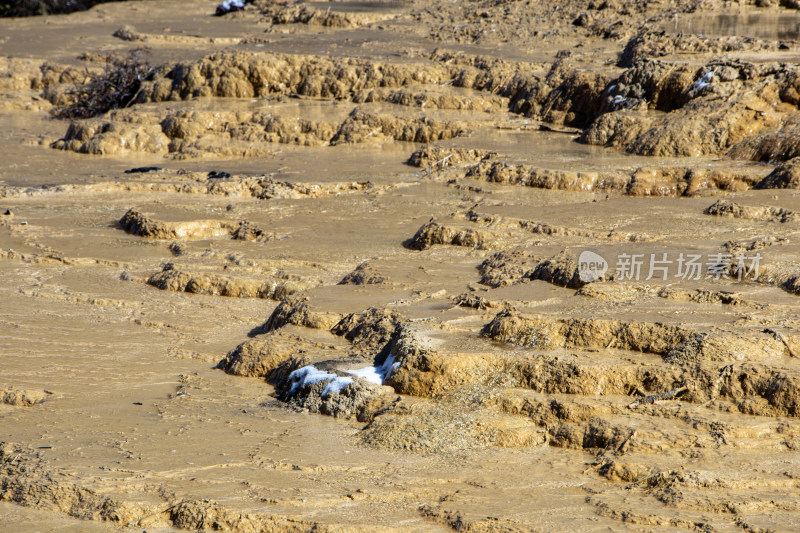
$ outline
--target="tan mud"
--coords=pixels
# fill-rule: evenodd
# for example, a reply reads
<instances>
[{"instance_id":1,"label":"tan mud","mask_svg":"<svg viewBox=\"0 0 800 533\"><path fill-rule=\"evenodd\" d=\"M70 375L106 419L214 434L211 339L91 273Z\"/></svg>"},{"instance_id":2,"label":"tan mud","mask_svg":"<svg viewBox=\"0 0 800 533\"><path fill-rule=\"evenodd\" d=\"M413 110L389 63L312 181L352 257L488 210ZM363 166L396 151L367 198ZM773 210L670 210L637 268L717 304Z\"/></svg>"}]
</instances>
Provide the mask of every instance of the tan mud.
<instances>
[{"instance_id":1,"label":"tan mud","mask_svg":"<svg viewBox=\"0 0 800 533\"><path fill-rule=\"evenodd\" d=\"M798 501L800 388L798 129L800 36L788 30L800 15L795 2L584 2L258 1L218 18L211 0L109 2L73 15L0 20L0 143L7 158L0 171L0 441L0 531L675 531L792 531L800 529ZM148 67L123 107L72 122L52 118L117 58L144 44Z\"/></svg>"}]
</instances>

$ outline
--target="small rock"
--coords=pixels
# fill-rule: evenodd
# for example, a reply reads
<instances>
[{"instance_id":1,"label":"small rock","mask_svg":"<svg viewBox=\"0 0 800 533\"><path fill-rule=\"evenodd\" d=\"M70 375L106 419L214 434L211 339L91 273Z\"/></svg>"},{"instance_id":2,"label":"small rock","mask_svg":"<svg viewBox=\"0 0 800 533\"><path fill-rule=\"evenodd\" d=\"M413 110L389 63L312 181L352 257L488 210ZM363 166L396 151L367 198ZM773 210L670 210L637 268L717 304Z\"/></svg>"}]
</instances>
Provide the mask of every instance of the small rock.
<instances>
[{"instance_id":1,"label":"small rock","mask_svg":"<svg viewBox=\"0 0 800 533\"><path fill-rule=\"evenodd\" d=\"M581 12L576 19L574 19L572 23L574 26L583 27L587 26L589 23L589 15L585 12Z\"/></svg>"},{"instance_id":2,"label":"small rock","mask_svg":"<svg viewBox=\"0 0 800 533\"><path fill-rule=\"evenodd\" d=\"M158 172L163 171L163 167L153 166L146 166L144 167L138 167L130 169L123 171L127 174L135 173L139 173Z\"/></svg>"},{"instance_id":3,"label":"small rock","mask_svg":"<svg viewBox=\"0 0 800 533\"><path fill-rule=\"evenodd\" d=\"M230 173L223 171L219 171L213 170L208 173L208 178L211 179L228 179L232 177Z\"/></svg>"},{"instance_id":4,"label":"small rock","mask_svg":"<svg viewBox=\"0 0 800 533\"><path fill-rule=\"evenodd\" d=\"M175 256L179 256L184 255L187 251L186 247L184 244L177 242L172 242L169 246L170 252Z\"/></svg>"}]
</instances>

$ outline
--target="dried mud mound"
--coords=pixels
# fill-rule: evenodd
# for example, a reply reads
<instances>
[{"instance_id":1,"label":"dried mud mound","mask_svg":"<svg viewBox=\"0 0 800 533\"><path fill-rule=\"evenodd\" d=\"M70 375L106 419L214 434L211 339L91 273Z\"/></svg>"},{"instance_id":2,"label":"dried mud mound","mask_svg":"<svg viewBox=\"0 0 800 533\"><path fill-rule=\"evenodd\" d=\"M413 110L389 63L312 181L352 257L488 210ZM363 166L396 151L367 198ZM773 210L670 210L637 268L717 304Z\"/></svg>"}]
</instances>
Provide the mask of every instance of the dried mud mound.
<instances>
[{"instance_id":1,"label":"dried mud mound","mask_svg":"<svg viewBox=\"0 0 800 533\"><path fill-rule=\"evenodd\" d=\"M400 325L405 319L398 312L386 309L370 308L362 312L348 314L330 329L334 334L339 335L351 342L355 346L363 348L372 349L381 347L391 340L396 334Z\"/></svg>"},{"instance_id":2,"label":"dried mud mound","mask_svg":"<svg viewBox=\"0 0 800 533\"><path fill-rule=\"evenodd\" d=\"M186 271L172 263L167 263L160 272L154 274L147 279L148 284L165 291L185 292L197 294L238 298L263 298L281 301L293 294L317 285L319 281L285 273L278 273L260 278L225 276L210 272L196 272Z\"/></svg>"},{"instance_id":3,"label":"dried mud mound","mask_svg":"<svg viewBox=\"0 0 800 533\"><path fill-rule=\"evenodd\" d=\"M721 199L716 202L704 210L705 214L755 220L770 221L784 223L796 220L797 214L793 211L771 206L745 206L727 200Z\"/></svg>"},{"instance_id":4,"label":"dried mud mound","mask_svg":"<svg viewBox=\"0 0 800 533\"><path fill-rule=\"evenodd\" d=\"M659 323L624 322L612 320L594 319L558 319L520 315L511 311L504 311L497 315L483 330L484 335L495 340L523 346L550 348L558 347L605 348L615 347L619 349L663 355L668 361L679 362L702 359L717 362L731 362L738 359L737 354L740 350L749 351L761 358L779 359L788 354L785 343L768 335L744 337L710 335L674 326L670 326Z\"/></svg>"},{"instance_id":5,"label":"dried mud mound","mask_svg":"<svg viewBox=\"0 0 800 533\"><path fill-rule=\"evenodd\" d=\"M472 248L480 248L491 247L493 239L487 232L482 231L471 228L461 228L443 225L433 220L432 220L420 227L413 237L404 243L408 248L421 251L426 250L435 245L448 245Z\"/></svg>"},{"instance_id":6,"label":"dried mud mound","mask_svg":"<svg viewBox=\"0 0 800 533\"><path fill-rule=\"evenodd\" d=\"M466 403L456 395L440 398L435 402L418 402L408 405L394 406L394 413L377 415L361 433L361 442L373 447L431 453L443 453L468 449L491 447L536 447L544 444L547 439L545 432L537 425L530 421L516 417L498 415L491 407L483 404L480 396L489 390L476 388L459 392L464 396L474 394Z\"/></svg>"},{"instance_id":7,"label":"dried mud mound","mask_svg":"<svg viewBox=\"0 0 800 533\"><path fill-rule=\"evenodd\" d=\"M66 105L69 101L65 94L69 87L85 83L91 75L98 70L94 67L88 67L84 69L54 63L46 61L8 57L2 57L0 61L0 90L3 96L0 100L0 109L12 110L48 111L55 105Z\"/></svg>"},{"instance_id":8,"label":"dried mud mound","mask_svg":"<svg viewBox=\"0 0 800 533\"><path fill-rule=\"evenodd\" d=\"M261 329L265 332L272 331L283 327L289 324L317 329L322 329L329 330L343 318L340 314L313 310L310 306L310 302L307 296L296 295L289 298L284 299L275 309Z\"/></svg>"},{"instance_id":9,"label":"dried mud mound","mask_svg":"<svg viewBox=\"0 0 800 533\"><path fill-rule=\"evenodd\" d=\"M163 134L161 127L157 125L128 124L103 121L72 123L67 130L65 137L52 145L55 149L69 150L81 153L101 155L112 155L132 151L159 154L167 153L169 145L169 138Z\"/></svg>"},{"instance_id":10,"label":"dried mud mound","mask_svg":"<svg viewBox=\"0 0 800 533\"><path fill-rule=\"evenodd\" d=\"M522 346L535 346L546 348L569 346L596 348L603 348L615 345L623 349L651 353L665 354L689 338L690 333L681 329L660 324L626 323L610 320L553 319L546 317L532 317L520 315L513 312L502 312L486 325L483 334L492 339Z\"/></svg>"},{"instance_id":11,"label":"dried mud mound","mask_svg":"<svg viewBox=\"0 0 800 533\"><path fill-rule=\"evenodd\" d=\"M478 266L481 276L480 283L493 287L498 287L520 283L530 280L541 280L564 287L578 289L586 284L581 278L575 258L565 251L547 259L535 256L518 249L496 252Z\"/></svg>"},{"instance_id":12,"label":"dried mud mound","mask_svg":"<svg viewBox=\"0 0 800 533\"><path fill-rule=\"evenodd\" d=\"M487 150L473 149L455 149L443 148L429 145L421 148L412 153L406 164L417 167L427 167L428 171L432 170L436 166L442 167L467 163L474 163L493 154L493 152Z\"/></svg>"},{"instance_id":13,"label":"dried mud mound","mask_svg":"<svg viewBox=\"0 0 800 533\"><path fill-rule=\"evenodd\" d=\"M269 17L272 25L297 24L302 24L342 29L363 27L378 22L394 18L396 15L389 13L366 13L342 11L327 9L316 9L307 5L281 5L277 2L276 5L268 5L262 7L261 12Z\"/></svg>"},{"instance_id":14,"label":"dried mud mound","mask_svg":"<svg viewBox=\"0 0 800 533\"><path fill-rule=\"evenodd\" d=\"M508 106L508 100L503 97L483 92L477 93L469 89L439 88L434 85L426 85L422 86L413 86L396 89L374 89L367 91L362 91L353 97L354 103L364 103L381 102L423 109L466 111L492 113L502 113Z\"/></svg>"},{"instance_id":15,"label":"dried mud mound","mask_svg":"<svg viewBox=\"0 0 800 533\"><path fill-rule=\"evenodd\" d=\"M330 140L330 145L364 142L377 134L398 141L425 143L451 138L464 134L468 127L465 123L438 120L426 117L414 118L404 118L391 115L370 113L364 110L357 108L352 111L350 115L339 127L336 133Z\"/></svg>"},{"instance_id":16,"label":"dried mud mound","mask_svg":"<svg viewBox=\"0 0 800 533\"><path fill-rule=\"evenodd\" d=\"M0 389L0 404L28 407L44 402L50 393L46 391L42 391L12 388L8 388Z\"/></svg>"},{"instance_id":17,"label":"dried mud mound","mask_svg":"<svg viewBox=\"0 0 800 533\"><path fill-rule=\"evenodd\" d=\"M260 377L272 383L278 384L286 381L292 372L302 367L337 357L339 355L333 345L309 340L300 335L278 331L273 331L242 343L220 360L216 367L230 374L249 377Z\"/></svg>"},{"instance_id":18,"label":"dried mud mound","mask_svg":"<svg viewBox=\"0 0 800 533\"><path fill-rule=\"evenodd\" d=\"M373 340L382 350L375 358L375 366L384 386L360 378L362 369L353 369L354 363L345 358L321 361L298 368L277 384L281 397L292 406L337 417L355 418L368 423L359 438L364 444L383 448L430 452L451 451L491 446L512 447L538 446L545 442L544 432L535 424L516 417L498 415L484 396L492 390L485 386L503 365L503 359L487 354L477 354L465 357L437 346L439 342L427 337L427 331L407 322L393 328L390 340L378 341L376 334L352 338L354 348L372 353ZM378 310L372 309L360 314L361 322L353 331L357 332L369 327L377 333L391 329L380 323L391 318ZM424 401L398 397L395 392L437 399ZM332 332L349 336L335 327ZM298 364L294 358L284 362ZM341 324L352 322L348 316Z\"/></svg>"},{"instance_id":19,"label":"dried mud mound","mask_svg":"<svg viewBox=\"0 0 800 533\"><path fill-rule=\"evenodd\" d=\"M56 193L175 193L191 195L205 195L225 197L254 198L261 200L286 199L307 199L324 198L350 194L369 193L387 189L392 186L381 186L362 181L323 183L282 181L269 176L235 175L218 175L215 170L208 173L179 171L175 173L163 171L156 181L150 181L146 172L143 176L85 185L79 184L40 188L16 187L0 187L0 197L6 198L35 196ZM228 235L233 239L251 241L268 241L274 235L248 220L224 220L168 221L158 219L156 214L144 213L136 208L130 208L118 222L119 227L133 234L158 239L203 238Z\"/></svg>"},{"instance_id":20,"label":"dried mud mound","mask_svg":"<svg viewBox=\"0 0 800 533\"><path fill-rule=\"evenodd\" d=\"M788 159L794 157L794 147L790 145L775 151L777 139L786 137L797 120L795 88L797 75L792 67L723 61L710 62L699 69L647 59L637 62L604 89L597 116L581 137L582 142L616 147L633 154L656 156L681 156L726 155L736 159L761 160L766 159ZM662 114L647 113L653 109L666 112Z\"/></svg>"},{"instance_id":21,"label":"dried mud mound","mask_svg":"<svg viewBox=\"0 0 800 533\"><path fill-rule=\"evenodd\" d=\"M663 430L639 433L625 423L626 410L638 410L677 400L699 405L711 402L728 402L744 413L766 416L797 416L797 384L784 373L769 368L768 362L784 361L788 353L785 341L767 334L715 335L664 324L593 319L560 319L522 315L503 310L483 330L487 337L546 352L566 347L582 349L585 355L559 356L526 352L518 355L486 345L483 349L462 349L447 330L407 322L381 329L387 334L366 345L353 336L353 346L383 346L375 359L375 367L389 369L382 379L383 387L360 380L347 370L355 364L342 358L310 363L308 359L284 359L282 364L271 358L271 342L255 346L266 346L270 368L256 373L277 376L284 400L311 411L369 421L360 438L371 446L427 451L493 446L535 446L548 443L553 447L656 450L658 440L671 439ZM592 362L586 352L611 349L659 355L663 362L645 359L637 365ZM223 363L250 358L248 343L232 352ZM569 401L526 396L525 388L533 394L568 394L576 397ZM578 398L609 397L608 408ZM386 316L375 309L359 315L365 321ZM396 399L394 392L432 400ZM498 417L495 408L512 416ZM536 424L515 417L524 414ZM744 358L760 363L738 363ZM635 397L621 403L617 397ZM286 376L286 365L295 370Z\"/></svg>"},{"instance_id":22,"label":"dried mud mound","mask_svg":"<svg viewBox=\"0 0 800 533\"><path fill-rule=\"evenodd\" d=\"M134 209L130 209L119 221L120 226L126 231L135 235L157 239L183 239L204 238L227 235L231 232L230 226L224 222L211 220L183 222L169 222L157 220Z\"/></svg>"},{"instance_id":23,"label":"dried mud mound","mask_svg":"<svg viewBox=\"0 0 800 533\"><path fill-rule=\"evenodd\" d=\"M443 346L440 332L427 330L410 323L400 328L394 338L386 347L386 357L391 359L397 365L385 381L385 384L392 386L397 392L416 396L433 397L460 386L481 385L491 382L495 375L505 368L504 358L490 351L458 354L455 349Z\"/></svg>"},{"instance_id":24,"label":"dried mud mound","mask_svg":"<svg viewBox=\"0 0 800 533\"><path fill-rule=\"evenodd\" d=\"M281 394L290 405L313 412L336 417L365 419L369 418L370 413L382 405L386 396L394 392L390 389L347 374L333 370L319 369L314 366L305 366L290 374Z\"/></svg>"},{"instance_id":25,"label":"dried mud mound","mask_svg":"<svg viewBox=\"0 0 800 533\"><path fill-rule=\"evenodd\" d=\"M755 185L755 189L797 189L800 185L800 159L792 159L780 164L776 169Z\"/></svg>"},{"instance_id":26,"label":"dried mud mound","mask_svg":"<svg viewBox=\"0 0 800 533\"><path fill-rule=\"evenodd\" d=\"M373 285L382 284L387 282L387 278L380 273L375 267L368 262L364 262L356 267L353 271L347 274L339 283L341 285Z\"/></svg>"}]
</instances>

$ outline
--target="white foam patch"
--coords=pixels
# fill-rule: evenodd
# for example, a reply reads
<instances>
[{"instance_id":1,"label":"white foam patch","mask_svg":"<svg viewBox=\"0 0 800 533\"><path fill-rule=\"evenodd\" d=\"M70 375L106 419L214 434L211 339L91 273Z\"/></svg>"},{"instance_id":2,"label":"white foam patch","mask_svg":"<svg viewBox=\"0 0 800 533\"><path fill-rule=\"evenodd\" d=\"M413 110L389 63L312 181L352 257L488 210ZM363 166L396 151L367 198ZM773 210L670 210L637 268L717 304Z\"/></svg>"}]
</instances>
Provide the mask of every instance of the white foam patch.
<instances>
[{"instance_id":1,"label":"white foam patch","mask_svg":"<svg viewBox=\"0 0 800 533\"><path fill-rule=\"evenodd\" d=\"M225 0L219 4L219 9L223 9L226 13L235 10L239 10L244 9L245 5L245 0Z\"/></svg>"},{"instance_id":2,"label":"white foam patch","mask_svg":"<svg viewBox=\"0 0 800 533\"><path fill-rule=\"evenodd\" d=\"M372 366L359 369L348 371L349 374L362 378L371 383L378 384L382 384L382 378L378 371L377 367Z\"/></svg>"},{"instance_id":3,"label":"white foam patch","mask_svg":"<svg viewBox=\"0 0 800 533\"><path fill-rule=\"evenodd\" d=\"M315 384L322 381L329 381L320 395L324 398L332 394L340 394L343 389L353 382L353 378L340 376L317 369L314 365L307 365L290 373L289 378L290 387L289 394L294 394L303 387ZM395 356L388 356L380 366L371 366L346 372L347 373L364 379L371 383L381 385L384 381L399 364L394 362Z\"/></svg>"},{"instance_id":4,"label":"white foam patch","mask_svg":"<svg viewBox=\"0 0 800 533\"><path fill-rule=\"evenodd\" d=\"M353 378L343 377L338 377L338 375L335 379L331 380L322 392L322 397L324 398L331 394L340 394L345 387L353 382Z\"/></svg>"},{"instance_id":5,"label":"white foam patch","mask_svg":"<svg viewBox=\"0 0 800 533\"><path fill-rule=\"evenodd\" d=\"M392 371L400 365L394 362L395 356L391 355L386 358L384 362L379 367L371 366L346 372L348 373L364 379L371 383L381 385L386 378L388 378Z\"/></svg>"},{"instance_id":6,"label":"white foam patch","mask_svg":"<svg viewBox=\"0 0 800 533\"><path fill-rule=\"evenodd\" d=\"M348 385L353 382L353 379L348 377L341 377L318 369L313 365L308 365L294 371L289 375L290 387L289 394L294 394L300 389L305 386L328 380L328 383L320 395L324 398L331 394L340 394L343 389Z\"/></svg>"}]
</instances>

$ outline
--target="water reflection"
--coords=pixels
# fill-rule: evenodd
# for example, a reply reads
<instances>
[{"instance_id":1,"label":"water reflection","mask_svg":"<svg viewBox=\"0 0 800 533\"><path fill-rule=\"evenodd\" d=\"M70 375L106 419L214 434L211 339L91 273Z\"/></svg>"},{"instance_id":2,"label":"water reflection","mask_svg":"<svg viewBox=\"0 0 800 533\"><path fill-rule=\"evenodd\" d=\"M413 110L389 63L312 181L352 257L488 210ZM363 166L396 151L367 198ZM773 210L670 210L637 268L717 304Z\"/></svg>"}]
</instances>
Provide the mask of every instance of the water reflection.
<instances>
[{"instance_id":1,"label":"water reflection","mask_svg":"<svg viewBox=\"0 0 800 533\"><path fill-rule=\"evenodd\" d=\"M681 33L699 34L711 36L736 36L749 37L773 40L800 40L800 13L777 13L771 12L765 13L749 12L747 13L735 13L676 15L673 21L666 24L665 30L676 33Z\"/></svg>"},{"instance_id":2,"label":"water reflection","mask_svg":"<svg viewBox=\"0 0 800 533\"><path fill-rule=\"evenodd\" d=\"M411 3L406 0L360 1L333 2L311 2L310 5L316 9L344 12L367 13L375 13L390 12L408 7Z\"/></svg>"}]
</instances>

